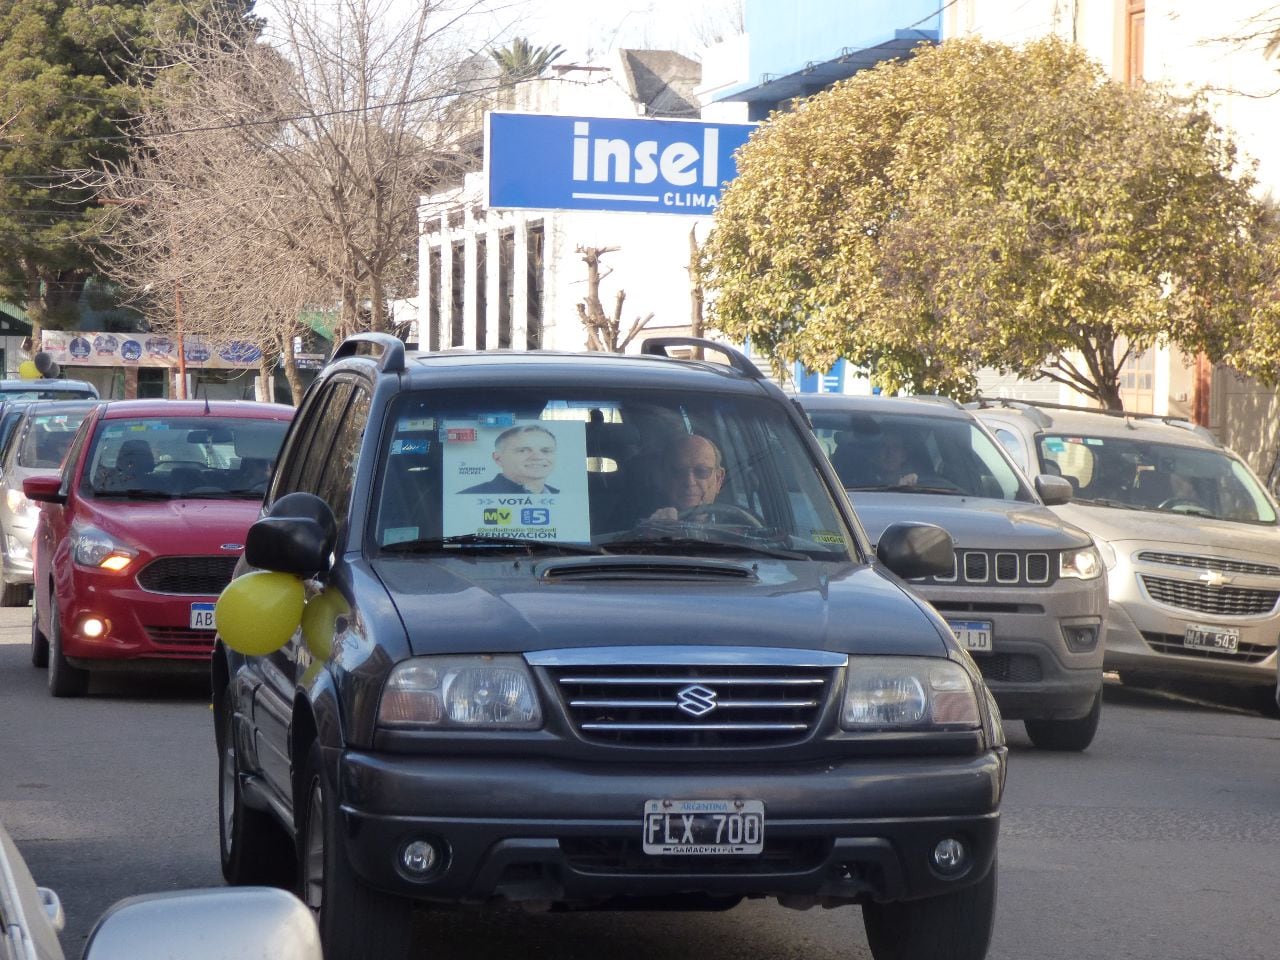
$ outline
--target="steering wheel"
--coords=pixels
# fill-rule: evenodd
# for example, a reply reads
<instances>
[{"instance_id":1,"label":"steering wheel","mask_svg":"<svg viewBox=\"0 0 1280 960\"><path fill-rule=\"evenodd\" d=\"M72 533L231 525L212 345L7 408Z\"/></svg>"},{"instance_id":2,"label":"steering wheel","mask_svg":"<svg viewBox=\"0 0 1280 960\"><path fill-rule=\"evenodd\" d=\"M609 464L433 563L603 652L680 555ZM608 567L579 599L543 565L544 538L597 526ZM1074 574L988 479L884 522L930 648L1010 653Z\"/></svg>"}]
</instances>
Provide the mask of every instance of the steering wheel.
<instances>
[{"instance_id":1,"label":"steering wheel","mask_svg":"<svg viewBox=\"0 0 1280 960\"><path fill-rule=\"evenodd\" d=\"M1156 509L1176 511L1182 508L1181 512L1211 515L1210 511L1197 501L1189 498L1177 497L1172 497L1160 503Z\"/></svg>"},{"instance_id":2,"label":"steering wheel","mask_svg":"<svg viewBox=\"0 0 1280 960\"><path fill-rule=\"evenodd\" d=\"M761 530L765 526L762 520L748 510L733 504L712 502L697 505L680 513L679 520L706 523L725 523L731 525L742 525Z\"/></svg>"}]
</instances>

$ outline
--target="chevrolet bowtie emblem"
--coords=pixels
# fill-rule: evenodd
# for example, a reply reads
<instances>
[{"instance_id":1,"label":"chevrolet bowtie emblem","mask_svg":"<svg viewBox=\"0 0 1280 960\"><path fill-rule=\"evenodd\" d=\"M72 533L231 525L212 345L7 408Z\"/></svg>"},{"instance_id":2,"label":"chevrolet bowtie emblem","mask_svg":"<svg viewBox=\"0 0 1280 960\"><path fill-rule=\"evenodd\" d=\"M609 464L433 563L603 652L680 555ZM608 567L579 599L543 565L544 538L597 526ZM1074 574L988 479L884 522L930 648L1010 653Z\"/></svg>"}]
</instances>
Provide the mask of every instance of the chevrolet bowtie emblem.
<instances>
[{"instance_id":1,"label":"chevrolet bowtie emblem","mask_svg":"<svg viewBox=\"0 0 1280 960\"><path fill-rule=\"evenodd\" d=\"M1201 574L1197 579L1212 588L1217 588L1229 583L1233 582L1233 578L1224 575L1216 571L1208 570Z\"/></svg>"}]
</instances>

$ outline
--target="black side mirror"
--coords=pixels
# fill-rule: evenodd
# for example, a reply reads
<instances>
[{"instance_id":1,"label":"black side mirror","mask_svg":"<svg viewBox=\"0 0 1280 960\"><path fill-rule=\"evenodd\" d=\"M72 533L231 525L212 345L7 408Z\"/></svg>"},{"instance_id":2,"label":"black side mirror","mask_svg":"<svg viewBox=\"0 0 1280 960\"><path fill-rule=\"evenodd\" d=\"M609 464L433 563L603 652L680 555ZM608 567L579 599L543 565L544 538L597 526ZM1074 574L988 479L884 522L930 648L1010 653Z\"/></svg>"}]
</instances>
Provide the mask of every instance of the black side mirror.
<instances>
[{"instance_id":1,"label":"black side mirror","mask_svg":"<svg viewBox=\"0 0 1280 960\"><path fill-rule=\"evenodd\" d=\"M287 495L274 502L267 515L250 526L246 540L245 560L256 568L308 576L319 574L329 569L337 537L337 523L327 502L311 494L299 492Z\"/></svg>"},{"instance_id":2,"label":"black side mirror","mask_svg":"<svg viewBox=\"0 0 1280 960\"><path fill-rule=\"evenodd\" d=\"M1074 497L1074 488L1070 482L1062 477L1051 474L1040 474L1035 477L1034 484L1036 492L1046 505L1056 505L1068 503Z\"/></svg>"},{"instance_id":3,"label":"black side mirror","mask_svg":"<svg viewBox=\"0 0 1280 960\"><path fill-rule=\"evenodd\" d=\"M893 572L904 579L951 574L955 564L954 543L949 533L937 525L917 522L896 522L887 527L879 538L876 551L878 559Z\"/></svg>"}]
</instances>

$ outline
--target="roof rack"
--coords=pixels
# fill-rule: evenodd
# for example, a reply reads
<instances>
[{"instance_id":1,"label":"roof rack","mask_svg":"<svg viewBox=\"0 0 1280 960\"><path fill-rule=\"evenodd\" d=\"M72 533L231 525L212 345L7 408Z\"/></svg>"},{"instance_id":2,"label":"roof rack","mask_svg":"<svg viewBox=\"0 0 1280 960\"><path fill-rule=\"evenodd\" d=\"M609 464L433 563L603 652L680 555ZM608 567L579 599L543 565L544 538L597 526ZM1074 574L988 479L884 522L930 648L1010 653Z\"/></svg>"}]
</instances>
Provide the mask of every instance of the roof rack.
<instances>
[{"instance_id":1,"label":"roof rack","mask_svg":"<svg viewBox=\"0 0 1280 960\"><path fill-rule=\"evenodd\" d=\"M1040 426L1045 427L1052 425L1053 419L1041 411L1046 409L1103 415L1128 420L1153 420L1191 432L1216 446L1223 446L1218 438L1208 429L1185 418L1167 415L1103 409L1043 401L1024 400L1013 398L993 398L979 397L976 401L965 405L972 408L987 409L997 406L1009 408L1019 408Z\"/></svg>"},{"instance_id":2,"label":"roof rack","mask_svg":"<svg viewBox=\"0 0 1280 960\"><path fill-rule=\"evenodd\" d=\"M739 372L753 379L762 380L766 378L756 365L744 354L732 346L703 338L672 336L647 338L641 343L640 350L641 354L671 358L666 349L672 346L686 346L715 351L726 356L730 367Z\"/></svg>"},{"instance_id":3,"label":"roof rack","mask_svg":"<svg viewBox=\"0 0 1280 960\"><path fill-rule=\"evenodd\" d=\"M365 356L373 358L377 361L379 371L399 373L405 371L405 347L403 341L388 333L370 332L351 335L342 341L330 358L330 363L357 356Z\"/></svg>"},{"instance_id":4,"label":"roof rack","mask_svg":"<svg viewBox=\"0 0 1280 960\"><path fill-rule=\"evenodd\" d=\"M964 410L964 405L952 397L938 394L903 394L898 399L919 400L949 406L959 410Z\"/></svg>"}]
</instances>

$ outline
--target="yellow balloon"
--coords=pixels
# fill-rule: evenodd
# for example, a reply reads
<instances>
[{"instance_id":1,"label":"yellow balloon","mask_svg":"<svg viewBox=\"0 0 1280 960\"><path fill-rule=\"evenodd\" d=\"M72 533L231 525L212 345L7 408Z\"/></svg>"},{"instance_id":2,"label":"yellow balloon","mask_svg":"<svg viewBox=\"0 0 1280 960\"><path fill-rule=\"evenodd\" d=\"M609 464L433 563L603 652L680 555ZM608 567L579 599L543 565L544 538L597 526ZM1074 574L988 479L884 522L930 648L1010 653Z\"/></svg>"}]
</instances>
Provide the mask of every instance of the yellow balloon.
<instances>
[{"instance_id":1,"label":"yellow balloon","mask_svg":"<svg viewBox=\"0 0 1280 960\"><path fill-rule=\"evenodd\" d=\"M21 362L18 369L19 377L25 380L40 379L41 375L34 362L30 360L26 360Z\"/></svg>"},{"instance_id":2,"label":"yellow balloon","mask_svg":"<svg viewBox=\"0 0 1280 960\"><path fill-rule=\"evenodd\" d=\"M228 646L242 654L259 656L273 652L286 644L299 627L303 615L304 593L302 581L294 575L267 571L256 571L235 579L224 589L216 602L214 616L217 632Z\"/></svg>"},{"instance_id":3,"label":"yellow balloon","mask_svg":"<svg viewBox=\"0 0 1280 960\"><path fill-rule=\"evenodd\" d=\"M329 658L336 629L336 618L350 614L350 609L341 592L335 589L330 589L317 594L307 601L301 620L301 630L308 649L317 659L325 660Z\"/></svg>"}]
</instances>

